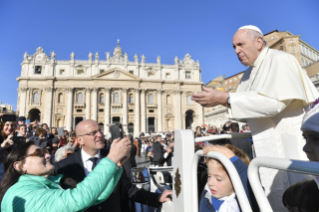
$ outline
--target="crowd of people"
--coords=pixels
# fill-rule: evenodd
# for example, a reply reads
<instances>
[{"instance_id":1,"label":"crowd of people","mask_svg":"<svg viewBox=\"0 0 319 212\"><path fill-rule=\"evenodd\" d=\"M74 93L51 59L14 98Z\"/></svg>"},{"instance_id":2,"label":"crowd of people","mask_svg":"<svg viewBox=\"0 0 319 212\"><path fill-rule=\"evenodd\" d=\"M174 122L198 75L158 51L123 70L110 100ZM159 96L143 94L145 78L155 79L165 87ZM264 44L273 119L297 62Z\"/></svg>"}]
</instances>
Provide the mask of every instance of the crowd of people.
<instances>
[{"instance_id":1,"label":"crowd of people","mask_svg":"<svg viewBox=\"0 0 319 212\"><path fill-rule=\"evenodd\" d=\"M171 195L171 191L165 191L161 194L153 193L135 187L130 181L130 171L132 167L136 167L135 156L140 152L138 143L135 147L132 135L125 136L122 140L117 139L112 141L106 139L95 121L87 120L78 124L75 130L64 131L63 136L58 134L57 128L48 126L45 122L41 124L36 120L27 125L25 117L20 117L16 121L6 121L6 114L0 114L1 124L1 132L0 139L1 147L0 151L1 157L1 178L0 195L2 211L19 211L23 206L25 211L33 207L37 208L37 211L83 211L103 211L107 208L113 211L133 211L129 200L135 201L155 207L159 207L161 203L169 200L166 196ZM46 198L50 195L60 196L61 200L70 198L70 204L57 206ZM25 142L16 143L14 138L25 138ZM43 195L40 201L34 199L34 195ZM106 181L102 184L90 184L94 181ZM57 185L62 191L53 190L47 193L46 189L57 189ZM37 189L42 190L31 194L25 194ZM145 137L141 135L142 141L138 137L139 143L144 142ZM14 201L14 204L2 204L9 201ZM80 199L84 201L79 204L75 204ZM113 167L111 171L105 167ZM32 180L36 182L22 182ZM22 202L27 200L28 204ZM109 160L104 160L105 156ZM91 176L90 180L86 179ZM102 165L104 163L104 170Z\"/></svg>"},{"instance_id":2,"label":"crowd of people","mask_svg":"<svg viewBox=\"0 0 319 212\"><path fill-rule=\"evenodd\" d=\"M1 157L1 175L0 198L2 202L1 206L3 211L17 211L21 209L20 199L29 202L32 208L36 205L39 209L51 208L49 210L70 211L77 210L98 211L105 207L122 208L118 211L134 211L128 200L125 207L121 198L122 190L115 196L113 190L120 189L116 183L120 181L129 188L135 187L129 182L131 168L136 166L136 157L144 157L150 160L152 166L172 166L174 157L174 132L142 134L135 138L130 134L120 141L116 140L112 142L105 138L95 121L88 120L80 123L76 130L64 131L63 136L58 135L57 128L50 127L46 123L41 124L36 120L26 126L24 117L18 117L17 122L2 120L0 138L1 146L0 151ZM210 205L219 211L231 211L226 208L231 207L233 211L240 211L230 179L223 165L215 159L210 159L205 162L207 166L207 184L202 195L200 206L200 211L210 211ZM229 157L238 171L254 211L259 211L255 198L247 179L247 170L249 163L253 158L253 145L252 138L246 139L222 139L194 144L196 150L203 149L205 154L211 151L218 151ZM298 208L302 211L312 211L319 206L316 202L314 196L319 197L316 181L319 182L319 178L314 177L314 179L296 183L289 187L285 192L282 198L284 206L291 210ZM311 161L319 161L319 146L317 142L318 136L319 105L315 105L306 115L302 128L306 140L306 144L303 149ZM230 133L239 133L250 132L247 124L240 128L237 122L228 121L220 128L208 125L197 126L194 130L194 138L206 136ZM45 198L49 195L60 195L64 198L70 198L73 203L78 202L71 198L80 198L81 204L71 204L65 205L61 208L56 206L53 202L47 201L34 202L33 195L27 194L30 190L40 189ZM144 199L148 194L140 195L138 191L133 194L126 194L126 198L156 207L158 203L168 201L167 197L168 193L163 196L152 194L152 201ZM100 196L96 195L93 199L86 196L94 194L95 189L84 191L94 181L98 178L102 179L100 174L91 174L92 178L86 184L85 178L90 172L95 173L105 172L105 178L109 184L95 185L104 191ZM103 160L106 166L114 166L113 177L106 175L110 172L103 170L102 166L97 166L97 163L102 164ZM90 162L91 167L84 161L83 156L90 159L90 155L96 156L98 161ZM14 143L15 137L25 137L25 143ZM83 135L92 136L91 143L84 141ZM59 186L60 191L47 191L48 188ZM81 171L73 165L82 162ZM14 201L16 204L5 205L5 201ZM109 201L105 200L109 196L114 200ZM221 204L227 199L228 205ZM112 158L112 154L117 155L116 159ZM36 182L27 182L30 178ZM41 185L37 182L43 182L45 186ZM1 113L0 118L6 116ZM101 159L107 156L108 160ZM314 195L308 195L310 191ZM124 192L130 193L129 189ZM162 198L160 202L155 201ZM81 199L79 195L84 195ZM122 155L118 155L120 151ZM63 178L60 174L64 174Z\"/></svg>"}]
</instances>

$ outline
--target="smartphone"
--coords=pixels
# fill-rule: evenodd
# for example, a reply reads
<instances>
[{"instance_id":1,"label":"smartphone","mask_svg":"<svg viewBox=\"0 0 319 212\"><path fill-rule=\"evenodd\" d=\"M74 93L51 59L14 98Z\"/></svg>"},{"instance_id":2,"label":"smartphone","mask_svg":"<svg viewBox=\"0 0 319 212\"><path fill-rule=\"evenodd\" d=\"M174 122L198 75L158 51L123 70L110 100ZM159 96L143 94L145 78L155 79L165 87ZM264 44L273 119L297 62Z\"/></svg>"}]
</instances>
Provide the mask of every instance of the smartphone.
<instances>
[{"instance_id":1,"label":"smartphone","mask_svg":"<svg viewBox=\"0 0 319 212\"><path fill-rule=\"evenodd\" d=\"M35 145L39 146L40 144L40 138L38 137L34 137L34 141Z\"/></svg>"},{"instance_id":2,"label":"smartphone","mask_svg":"<svg viewBox=\"0 0 319 212\"><path fill-rule=\"evenodd\" d=\"M24 137L13 137L13 139L12 139L14 142L15 143L18 145L26 143L26 138Z\"/></svg>"},{"instance_id":3,"label":"smartphone","mask_svg":"<svg viewBox=\"0 0 319 212\"><path fill-rule=\"evenodd\" d=\"M12 114L6 114L2 116L2 122L5 122L10 121L15 122L16 120L16 115Z\"/></svg>"},{"instance_id":4,"label":"smartphone","mask_svg":"<svg viewBox=\"0 0 319 212\"><path fill-rule=\"evenodd\" d=\"M29 125L30 123L30 119L27 119L26 121L26 125Z\"/></svg>"},{"instance_id":5,"label":"smartphone","mask_svg":"<svg viewBox=\"0 0 319 212\"><path fill-rule=\"evenodd\" d=\"M61 127L59 128L58 129L58 135L62 137L64 137L64 129L65 128Z\"/></svg>"},{"instance_id":6,"label":"smartphone","mask_svg":"<svg viewBox=\"0 0 319 212\"><path fill-rule=\"evenodd\" d=\"M113 141L115 139L120 138L122 139L124 137L123 128L121 123L116 123L118 124L112 125L110 126L111 140Z\"/></svg>"}]
</instances>

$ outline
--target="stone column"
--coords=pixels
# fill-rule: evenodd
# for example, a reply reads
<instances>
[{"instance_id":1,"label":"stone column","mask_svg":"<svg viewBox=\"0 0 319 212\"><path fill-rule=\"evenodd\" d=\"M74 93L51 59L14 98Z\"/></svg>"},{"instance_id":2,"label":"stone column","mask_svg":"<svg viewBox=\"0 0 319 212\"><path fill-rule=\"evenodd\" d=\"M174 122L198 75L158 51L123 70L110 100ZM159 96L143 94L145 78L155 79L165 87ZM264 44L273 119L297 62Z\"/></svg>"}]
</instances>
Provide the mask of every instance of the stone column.
<instances>
[{"instance_id":1,"label":"stone column","mask_svg":"<svg viewBox=\"0 0 319 212\"><path fill-rule=\"evenodd\" d=\"M92 111L93 115L92 116L92 120L98 121L97 112L98 95L98 88L93 88L93 94L92 92L93 100L93 106Z\"/></svg>"},{"instance_id":2,"label":"stone column","mask_svg":"<svg viewBox=\"0 0 319 212\"><path fill-rule=\"evenodd\" d=\"M140 132L141 132L140 129L140 113L139 108L140 110L139 103L140 99L139 94L139 89L137 89L139 88L135 89L135 119L134 130L134 134L135 136L139 136Z\"/></svg>"},{"instance_id":3,"label":"stone column","mask_svg":"<svg viewBox=\"0 0 319 212\"><path fill-rule=\"evenodd\" d=\"M160 89L158 90L157 91L157 95L158 99L157 97L158 113L158 119L157 130L158 132L162 132L162 128L163 130L162 125L162 90Z\"/></svg>"},{"instance_id":4,"label":"stone column","mask_svg":"<svg viewBox=\"0 0 319 212\"><path fill-rule=\"evenodd\" d=\"M128 133L128 116L127 118L128 114L128 102L127 93L128 89L127 88L123 88L122 90L123 94L123 129L125 133Z\"/></svg>"},{"instance_id":5,"label":"stone column","mask_svg":"<svg viewBox=\"0 0 319 212\"><path fill-rule=\"evenodd\" d=\"M90 119L91 107L91 92L92 88L88 88L84 89L86 90L86 120L89 120Z\"/></svg>"},{"instance_id":6,"label":"stone column","mask_svg":"<svg viewBox=\"0 0 319 212\"><path fill-rule=\"evenodd\" d=\"M26 87L21 87L20 90L21 94L20 92L19 110L19 116L23 116L27 117L28 116L24 113L26 113L25 109L26 111L27 100L26 102L27 98L27 92L28 88Z\"/></svg>"},{"instance_id":7,"label":"stone column","mask_svg":"<svg viewBox=\"0 0 319 212\"><path fill-rule=\"evenodd\" d=\"M46 93L46 97L44 113L44 118L43 123L49 124L48 125L48 126L52 127L52 109L53 101L52 103L53 88L51 87L48 87L44 88L44 89Z\"/></svg>"},{"instance_id":8,"label":"stone column","mask_svg":"<svg viewBox=\"0 0 319 212\"><path fill-rule=\"evenodd\" d=\"M174 106L175 108L175 119L174 117L175 123L175 130L177 130L181 129L182 125L181 127L181 120L182 122L181 117L181 92L180 90L176 90L174 91L175 97L175 102L174 100L175 104Z\"/></svg>"},{"instance_id":9,"label":"stone column","mask_svg":"<svg viewBox=\"0 0 319 212\"><path fill-rule=\"evenodd\" d=\"M104 123L105 121L104 128L104 134L107 135L109 134L110 115L110 88L106 87L104 88L105 90L105 98L104 102L105 106L104 110L105 116L104 121L105 119Z\"/></svg>"},{"instance_id":10,"label":"stone column","mask_svg":"<svg viewBox=\"0 0 319 212\"><path fill-rule=\"evenodd\" d=\"M66 90L68 94L68 102L67 115L66 126L67 130L70 130L72 126L73 108L73 88L67 88Z\"/></svg>"},{"instance_id":11,"label":"stone column","mask_svg":"<svg viewBox=\"0 0 319 212\"><path fill-rule=\"evenodd\" d=\"M145 96L145 89L141 89L141 132L147 133L146 132L146 111Z\"/></svg>"}]
</instances>

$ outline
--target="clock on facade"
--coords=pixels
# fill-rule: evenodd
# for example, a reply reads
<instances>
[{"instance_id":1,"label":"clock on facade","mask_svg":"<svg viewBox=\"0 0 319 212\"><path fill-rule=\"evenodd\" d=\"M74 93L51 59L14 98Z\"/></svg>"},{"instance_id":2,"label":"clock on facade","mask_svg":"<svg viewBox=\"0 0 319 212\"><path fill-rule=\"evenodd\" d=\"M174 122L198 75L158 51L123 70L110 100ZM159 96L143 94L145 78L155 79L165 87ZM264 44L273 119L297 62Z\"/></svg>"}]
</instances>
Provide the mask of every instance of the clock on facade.
<instances>
[{"instance_id":1,"label":"clock on facade","mask_svg":"<svg viewBox=\"0 0 319 212\"><path fill-rule=\"evenodd\" d=\"M36 58L36 60L40 60L39 61L43 59L43 55L37 55Z\"/></svg>"},{"instance_id":2,"label":"clock on facade","mask_svg":"<svg viewBox=\"0 0 319 212\"><path fill-rule=\"evenodd\" d=\"M190 66L192 64L190 63L192 62L189 61L185 62L186 67L187 66Z\"/></svg>"}]
</instances>

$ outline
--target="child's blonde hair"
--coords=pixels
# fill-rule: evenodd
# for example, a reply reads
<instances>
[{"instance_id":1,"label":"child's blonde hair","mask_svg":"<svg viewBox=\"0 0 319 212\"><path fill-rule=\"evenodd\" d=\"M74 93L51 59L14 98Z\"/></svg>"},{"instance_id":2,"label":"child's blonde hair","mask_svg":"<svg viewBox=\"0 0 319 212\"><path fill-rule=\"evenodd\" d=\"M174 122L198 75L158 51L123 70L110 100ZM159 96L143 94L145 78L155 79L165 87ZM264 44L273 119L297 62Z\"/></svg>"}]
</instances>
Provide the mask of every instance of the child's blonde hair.
<instances>
[{"instance_id":1,"label":"child's blonde hair","mask_svg":"<svg viewBox=\"0 0 319 212\"><path fill-rule=\"evenodd\" d=\"M225 147L227 147L229 149L240 159L247 165L249 165L250 161L249 157L240 149L230 144L226 144ZM206 164L207 163L212 160L214 160L218 162L225 171L226 171L223 165L217 160L213 158L207 158L206 160Z\"/></svg>"}]
</instances>

